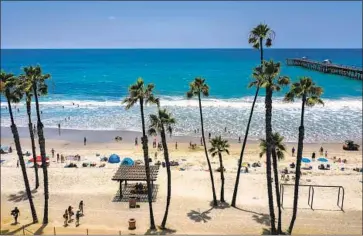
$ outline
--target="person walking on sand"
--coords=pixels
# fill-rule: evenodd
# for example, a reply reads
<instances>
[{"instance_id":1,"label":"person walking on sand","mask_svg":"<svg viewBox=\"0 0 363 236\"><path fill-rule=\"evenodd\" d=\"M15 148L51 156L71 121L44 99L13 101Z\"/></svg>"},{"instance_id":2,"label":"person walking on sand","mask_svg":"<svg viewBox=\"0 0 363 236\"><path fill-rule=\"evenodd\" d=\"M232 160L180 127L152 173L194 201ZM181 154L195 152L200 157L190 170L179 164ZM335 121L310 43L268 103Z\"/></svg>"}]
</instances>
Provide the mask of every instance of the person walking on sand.
<instances>
[{"instance_id":1,"label":"person walking on sand","mask_svg":"<svg viewBox=\"0 0 363 236\"><path fill-rule=\"evenodd\" d=\"M55 152L53 147L51 151L52 155L52 158L54 158L54 154Z\"/></svg>"},{"instance_id":2,"label":"person walking on sand","mask_svg":"<svg viewBox=\"0 0 363 236\"><path fill-rule=\"evenodd\" d=\"M200 141L200 145L203 146L203 139L201 137Z\"/></svg>"},{"instance_id":3,"label":"person walking on sand","mask_svg":"<svg viewBox=\"0 0 363 236\"><path fill-rule=\"evenodd\" d=\"M157 159L158 153L156 151L154 155L155 159L156 161Z\"/></svg>"},{"instance_id":4,"label":"person walking on sand","mask_svg":"<svg viewBox=\"0 0 363 236\"><path fill-rule=\"evenodd\" d=\"M178 148L178 143L176 141L175 146L176 151Z\"/></svg>"},{"instance_id":5,"label":"person walking on sand","mask_svg":"<svg viewBox=\"0 0 363 236\"><path fill-rule=\"evenodd\" d=\"M11 214L14 218L15 224L18 224L18 221L17 220L20 215L20 212L18 208L16 206L11 212Z\"/></svg>"},{"instance_id":6,"label":"person walking on sand","mask_svg":"<svg viewBox=\"0 0 363 236\"><path fill-rule=\"evenodd\" d=\"M136 136L135 141L135 146L138 146L138 138Z\"/></svg>"},{"instance_id":7,"label":"person walking on sand","mask_svg":"<svg viewBox=\"0 0 363 236\"><path fill-rule=\"evenodd\" d=\"M58 127L59 137L61 134L61 127L60 123L58 123Z\"/></svg>"},{"instance_id":8,"label":"person walking on sand","mask_svg":"<svg viewBox=\"0 0 363 236\"><path fill-rule=\"evenodd\" d=\"M79 226L79 222L81 214L79 210L76 212L76 219L75 226L78 227Z\"/></svg>"},{"instance_id":9,"label":"person walking on sand","mask_svg":"<svg viewBox=\"0 0 363 236\"><path fill-rule=\"evenodd\" d=\"M326 149L325 154L326 159L328 157L328 153Z\"/></svg>"},{"instance_id":10,"label":"person walking on sand","mask_svg":"<svg viewBox=\"0 0 363 236\"><path fill-rule=\"evenodd\" d=\"M84 143L85 147L86 145L87 140L86 137L84 137Z\"/></svg>"},{"instance_id":11,"label":"person walking on sand","mask_svg":"<svg viewBox=\"0 0 363 236\"><path fill-rule=\"evenodd\" d=\"M320 151L320 155L323 155L324 150L322 146L321 145Z\"/></svg>"},{"instance_id":12,"label":"person walking on sand","mask_svg":"<svg viewBox=\"0 0 363 236\"><path fill-rule=\"evenodd\" d=\"M59 153L57 153L57 163L58 163L60 158Z\"/></svg>"},{"instance_id":13,"label":"person walking on sand","mask_svg":"<svg viewBox=\"0 0 363 236\"><path fill-rule=\"evenodd\" d=\"M66 208L64 215L63 213L64 222L64 226L67 226L68 224L68 213Z\"/></svg>"},{"instance_id":14,"label":"person walking on sand","mask_svg":"<svg viewBox=\"0 0 363 236\"><path fill-rule=\"evenodd\" d=\"M295 147L293 147L292 150L292 156L294 156L295 152Z\"/></svg>"},{"instance_id":15,"label":"person walking on sand","mask_svg":"<svg viewBox=\"0 0 363 236\"><path fill-rule=\"evenodd\" d=\"M69 222L73 221L72 220L72 217L74 214L73 210L72 212L73 207L71 206L68 207Z\"/></svg>"},{"instance_id":16,"label":"person walking on sand","mask_svg":"<svg viewBox=\"0 0 363 236\"><path fill-rule=\"evenodd\" d=\"M17 160L17 168L19 168L19 160Z\"/></svg>"},{"instance_id":17,"label":"person walking on sand","mask_svg":"<svg viewBox=\"0 0 363 236\"><path fill-rule=\"evenodd\" d=\"M312 160L315 161L315 157L316 155L314 151L312 154Z\"/></svg>"},{"instance_id":18,"label":"person walking on sand","mask_svg":"<svg viewBox=\"0 0 363 236\"><path fill-rule=\"evenodd\" d=\"M79 209L82 215L84 215L84 204L82 199L79 204Z\"/></svg>"}]
</instances>

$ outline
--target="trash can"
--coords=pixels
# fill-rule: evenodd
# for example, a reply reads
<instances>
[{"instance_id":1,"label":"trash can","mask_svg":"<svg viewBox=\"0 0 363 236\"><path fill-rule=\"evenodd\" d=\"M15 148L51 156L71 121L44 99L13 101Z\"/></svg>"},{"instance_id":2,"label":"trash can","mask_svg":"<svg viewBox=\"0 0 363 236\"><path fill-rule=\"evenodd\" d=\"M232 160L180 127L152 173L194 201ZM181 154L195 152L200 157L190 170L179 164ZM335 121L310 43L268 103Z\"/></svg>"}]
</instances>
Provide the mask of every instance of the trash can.
<instances>
[{"instance_id":1,"label":"trash can","mask_svg":"<svg viewBox=\"0 0 363 236\"><path fill-rule=\"evenodd\" d=\"M134 197L130 197L129 200L129 208L136 208L136 198Z\"/></svg>"},{"instance_id":2,"label":"trash can","mask_svg":"<svg viewBox=\"0 0 363 236\"><path fill-rule=\"evenodd\" d=\"M136 229L136 220L132 218L130 219L129 220L129 228L127 229L132 230Z\"/></svg>"}]
</instances>

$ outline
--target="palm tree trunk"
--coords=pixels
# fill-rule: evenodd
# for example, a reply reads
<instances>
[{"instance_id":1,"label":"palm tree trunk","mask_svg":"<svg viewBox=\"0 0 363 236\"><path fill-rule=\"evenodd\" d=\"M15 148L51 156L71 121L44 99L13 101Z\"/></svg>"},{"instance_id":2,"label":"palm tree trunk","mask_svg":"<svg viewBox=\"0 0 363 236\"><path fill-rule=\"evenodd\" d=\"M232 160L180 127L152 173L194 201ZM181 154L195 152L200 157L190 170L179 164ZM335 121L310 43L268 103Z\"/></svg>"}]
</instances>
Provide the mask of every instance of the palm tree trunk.
<instances>
[{"instance_id":1,"label":"palm tree trunk","mask_svg":"<svg viewBox=\"0 0 363 236\"><path fill-rule=\"evenodd\" d=\"M171 174L169 156L168 149L167 145L165 131L164 126L162 123L161 138L164 151L164 157L166 165L167 177L167 196L166 207L163 219L161 224L161 228L164 229L165 229L170 204L171 196Z\"/></svg>"},{"instance_id":2,"label":"palm tree trunk","mask_svg":"<svg viewBox=\"0 0 363 236\"><path fill-rule=\"evenodd\" d=\"M239 183L240 177L241 165L243 161L243 156L247 141L249 130L251 122L254 109L255 105L258 95L260 87L258 86L256 90L255 96L253 101L248 121L245 135L240 156L238 164L236 181L235 184L231 205L234 207L236 206L236 201Z\"/></svg>"},{"instance_id":3,"label":"palm tree trunk","mask_svg":"<svg viewBox=\"0 0 363 236\"><path fill-rule=\"evenodd\" d=\"M299 187L299 183L301 172L301 162L303 150L304 132L304 112L306 100L306 96L304 93L302 100L301 117L301 121L299 129L299 134L298 145L297 156L296 165L295 176L296 174L295 181L294 192L293 213L292 217L288 231L290 234L292 233L297 214L298 201Z\"/></svg>"},{"instance_id":4,"label":"palm tree trunk","mask_svg":"<svg viewBox=\"0 0 363 236\"><path fill-rule=\"evenodd\" d=\"M20 140L17 128L14 121L11 105L10 100L11 99L7 98L10 117L11 119L11 128L13 135L15 145L18 157L19 157L19 161L21 168L23 176L25 188L28 200L29 200L30 207L33 221L33 223L38 223L38 220L35 207L33 201L30 188L29 181L27 175L25 164L21 147Z\"/></svg>"},{"instance_id":5,"label":"palm tree trunk","mask_svg":"<svg viewBox=\"0 0 363 236\"><path fill-rule=\"evenodd\" d=\"M33 84L33 89L36 105L37 120L38 138L39 144L42 163L43 176L44 184L44 209L43 224L48 224L48 205L49 195L48 180L48 176L46 160L45 140L43 130L43 125L41 121L39 104L38 97L37 85L35 81Z\"/></svg>"},{"instance_id":6,"label":"palm tree trunk","mask_svg":"<svg viewBox=\"0 0 363 236\"><path fill-rule=\"evenodd\" d=\"M28 125L31 141L32 149L32 153L34 160L36 157L36 149L34 137L33 128L31 117L31 100L27 100L30 98L27 98L26 104L28 119ZM38 189L39 185L38 167L37 163L35 162L34 161L35 179L36 183L35 185L35 189Z\"/></svg>"},{"instance_id":7,"label":"palm tree trunk","mask_svg":"<svg viewBox=\"0 0 363 236\"><path fill-rule=\"evenodd\" d=\"M223 162L222 155L219 151L218 155L219 155L220 168L221 172L221 191L220 196L221 202L225 202L224 195L224 183L225 185L224 171Z\"/></svg>"},{"instance_id":8,"label":"palm tree trunk","mask_svg":"<svg viewBox=\"0 0 363 236\"><path fill-rule=\"evenodd\" d=\"M213 204L214 206L218 206L216 195L215 187L214 183L214 179L211 164L208 155L207 147L206 145L204 131L204 125L203 120L202 107L200 93L198 94L199 106L201 123L201 127L202 137L205 154L207 161L208 166L210 175L212 188L213 200Z\"/></svg>"},{"instance_id":9,"label":"palm tree trunk","mask_svg":"<svg viewBox=\"0 0 363 236\"><path fill-rule=\"evenodd\" d=\"M266 121L265 119L266 127L266 170L268 197L270 215L271 233L271 234L275 234L276 232L275 221L275 217L273 201L272 185L271 172L271 167L272 135L272 126L271 122L272 118L272 92L271 88L267 87L266 90L265 104L266 112Z\"/></svg>"},{"instance_id":10,"label":"palm tree trunk","mask_svg":"<svg viewBox=\"0 0 363 236\"><path fill-rule=\"evenodd\" d=\"M263 39L261 36L259 40L260 40L260 55L261 67L263 64L263 58L264 60L263 53Z\"/></svg>"},{"instance_id":11,"label":"palm tree trunk","mask_svg":"<svg viewBox=\"0 0 363 236\"><path fill-rule=\"evenodd\" d=\"M142 130L143 134L142 141L142 145L143 149L145 166L146 178L148 194L149 211L150 215L150 227L151 231L156 229L155 224L153 212L152 201L152 193L150 177L149 157L148 154L148 140L146 135L145 126L144 114L143 103L143 99L140 99L140 108L142 124Z\"/></svg>"},{"instance_id":12,"label":"palm tree trunk","mask_svg":"<svg viewBox=\"0 0 363 236\"><path fill-rule=\"evenodd\" d=\"M251 122L254 109L255 105L258 95L260 87L258 86L256 90L255 96L253 102L251 109L249 118L243 143L239 161L238 164L237 171L237 175L234 189L231 206L236 207L236 201L238 190L239 183L240 177L241 165L243 161L243 156L247 140L249 131L250 124ZM263 44L263 38L260 38L260 55L261 67L263 64L263 47L262 42Z\"/></svg>"},{"instance_id":13,"label":"palm tree trunk","mask_svg":"<svg viewBox=\"0 0 363 236\"><path fill-rule=\"evenodd\" d=\"M275 188L276 200L278 208L278 220L277 233L280 234L282 233L282 215L280 197L279 183L278 168L278 163L276 151L275 147L273 147L272 150L272 158L274 175L275 183Z\"/></svg>"}]
</instances>

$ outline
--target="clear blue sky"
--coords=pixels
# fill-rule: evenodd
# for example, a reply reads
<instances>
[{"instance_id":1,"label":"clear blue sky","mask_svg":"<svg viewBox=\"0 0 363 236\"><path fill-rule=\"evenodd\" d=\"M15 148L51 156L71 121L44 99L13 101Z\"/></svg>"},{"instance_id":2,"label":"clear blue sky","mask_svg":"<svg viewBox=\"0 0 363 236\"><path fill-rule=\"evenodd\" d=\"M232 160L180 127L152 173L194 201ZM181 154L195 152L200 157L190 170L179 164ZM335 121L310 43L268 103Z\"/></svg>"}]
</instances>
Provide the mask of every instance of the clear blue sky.
<instances>
[{"instance_id":1,"label":"clear blue sky","mask_svg":"<svg viewBox=\"0 0 363 236\"><path fill-rule=\"evenodd\" d=\"M345 1L335 2L264 2L260 1L248 2L88 2L75 2L71 1L57 2L52 1L44 2L5 2L1 1L1 48L8 48L248 48L247 38L249 30L261 22L267 22L276 33L275 48L362 48L362 1L350 2Z\"/></svg>"}]
</instances>

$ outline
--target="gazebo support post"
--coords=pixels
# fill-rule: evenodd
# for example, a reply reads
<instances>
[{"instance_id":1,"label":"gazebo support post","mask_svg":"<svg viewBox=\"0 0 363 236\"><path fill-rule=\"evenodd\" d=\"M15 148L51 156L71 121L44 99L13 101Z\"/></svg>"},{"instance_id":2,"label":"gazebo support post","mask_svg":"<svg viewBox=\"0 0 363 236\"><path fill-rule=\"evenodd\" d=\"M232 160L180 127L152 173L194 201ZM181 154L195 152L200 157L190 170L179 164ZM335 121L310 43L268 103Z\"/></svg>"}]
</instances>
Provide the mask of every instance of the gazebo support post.
<instances>
[{"instance_id":1,"label":"gazebo support post","mask_svg":"<svg viewBox=\"0 0 363 236\"><path fill-rule=\"evenodd\" d=\"M123 197L122 192L122 180L120 180L120 198L122 198Z\"/></svg>"}]
</instances>

